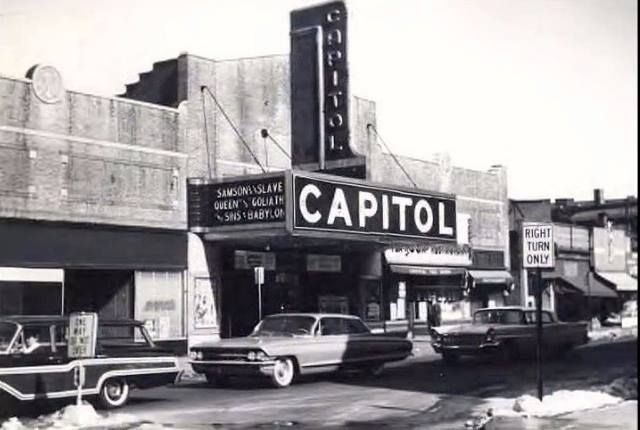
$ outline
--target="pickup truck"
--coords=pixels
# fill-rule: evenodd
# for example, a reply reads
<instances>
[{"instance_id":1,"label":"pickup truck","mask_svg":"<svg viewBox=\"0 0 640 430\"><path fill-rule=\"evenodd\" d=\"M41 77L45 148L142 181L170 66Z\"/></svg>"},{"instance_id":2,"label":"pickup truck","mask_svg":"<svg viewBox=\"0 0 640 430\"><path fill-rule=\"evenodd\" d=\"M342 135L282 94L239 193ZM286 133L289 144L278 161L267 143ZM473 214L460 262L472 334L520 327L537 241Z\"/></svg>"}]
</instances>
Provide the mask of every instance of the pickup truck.
<instances>
[{"instance_id":1,"label":"pickup truck","mask_svg":"<svg viewBox=\"0 0 640 430\"><path fill-rule=\"evenodd\" d=\"M495 307L475 310L472 323L463 325L438 327L431 330L432 345L435 351L443 355L443 360L447 363L454 363L461 355L472 356L487 354L492 354L504 360L511 360L535 354L536 348L536 309L517 307ZM560 322L552 311L542 310L543 334L543 351L545 355L552 354L560 354L588 341L587 322Z\"/></svg>"}]
</instances>

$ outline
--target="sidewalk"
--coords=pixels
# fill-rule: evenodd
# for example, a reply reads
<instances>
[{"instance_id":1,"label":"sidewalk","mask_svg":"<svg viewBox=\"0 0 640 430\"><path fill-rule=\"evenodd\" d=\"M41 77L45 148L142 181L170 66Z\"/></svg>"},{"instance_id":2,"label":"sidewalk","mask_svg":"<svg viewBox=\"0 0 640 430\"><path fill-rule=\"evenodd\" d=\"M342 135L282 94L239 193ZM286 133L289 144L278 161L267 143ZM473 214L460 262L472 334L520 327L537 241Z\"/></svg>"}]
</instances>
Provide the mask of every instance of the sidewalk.
<instances>
[{"instance_id":1,"label":"sidewalk","mask_svg":"<svg viewBox=\"0 0 640 430\"><path fill-rule=\"evenodd\" d=\"M579 411L568 414L550 418L497 417L490 421L482 428L486 430L547 430L565 428L563 429L599 430L603 429L612 430L638 430L638 402L634 401L625 401L617 405L595 409Z\"/></svg>"}]
</instances>

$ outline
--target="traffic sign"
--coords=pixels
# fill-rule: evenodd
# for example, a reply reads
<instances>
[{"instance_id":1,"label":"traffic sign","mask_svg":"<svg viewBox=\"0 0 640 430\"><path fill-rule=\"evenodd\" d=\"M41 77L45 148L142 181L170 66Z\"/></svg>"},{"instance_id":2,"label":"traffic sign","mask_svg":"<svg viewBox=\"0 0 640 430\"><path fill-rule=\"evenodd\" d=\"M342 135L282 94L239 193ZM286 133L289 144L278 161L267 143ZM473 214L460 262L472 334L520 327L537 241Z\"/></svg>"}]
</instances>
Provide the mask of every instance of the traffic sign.
<instances>
[{"instance_id":1,"label":"traffic sign","mask_svg":"<svg viewBox=\"0 0 640 430\"><path fill-rule=\"evenodd\" d=\"M553 225L540 223L523 223L522 228L522 242L523 246L522 251L522 268L555 268L553 231Z\"/></svg>"},{"instance_id":2,"label":"traffic sign","mask_svg":"<svg viewBox=\"0 0 640 430\"><path fill-rule=\"evenodd\" d=\"M77 313L72 313L69 318L69 334L67 354L69 358L81 358L94 357L96 348L98 317L97 313L90 313L81 312Z\"/></svg>"},{"instance_id":3,"label":"traffic sign","mask_svg":"<svg viewBox=\"0 0 640 430\"><path fill-rule=\"evenodd\" d=\"M262 266L257 266L259 267L254 267L254 280L256 285L260 285L264 283L264 267Z\"/></svg>"}]
</instances>

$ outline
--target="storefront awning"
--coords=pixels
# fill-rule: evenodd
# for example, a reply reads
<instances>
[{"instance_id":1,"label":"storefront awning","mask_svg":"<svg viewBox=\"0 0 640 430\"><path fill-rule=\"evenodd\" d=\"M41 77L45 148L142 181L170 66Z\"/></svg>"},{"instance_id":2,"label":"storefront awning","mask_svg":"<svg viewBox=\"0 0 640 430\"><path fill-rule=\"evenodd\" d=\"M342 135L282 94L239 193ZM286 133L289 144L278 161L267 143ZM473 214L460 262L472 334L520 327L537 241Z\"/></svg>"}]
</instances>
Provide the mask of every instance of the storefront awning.
<instances>
[{"instance_id":1,"label":"storefront awning","mask_svg":"<svg viewBox=\"0 0 640 430\"><path fill-rule=\"evenodd\" d=\"M614 285L617 291L630 292L637 292L638 286L638 281L626 273L624 272L596 272L599 277L605 280L605 281Z\"/></svg>"},{"instance_id":2,"label":"storefront awning","mask_svg":"<svg viewBox=\"0 0 640 430\"><path fill-rule=\"evenodd\" d=\"M590 275L587 283L585 278L571 277L560 275L552 272L542 278L558 280L565 284L566 284L585 296L607 298L617 298L618 296L614 290L608 287L591 275ZM561 294L567 292L567 289L562 285L558 285L555 291Z\"/></svg>"},{"instance_id":3,"label":"storefront awning","mask_svg":"<svg viewBox=\"0 0 640 430\"><path fill-rule=\"evenodd\" d=\"M425 266L403 265L393 265L393 264L389 266L391 272L395 273L412 275L425 276L459 276L465 274L465 268L449 267L437 267Z\"/></svg>"},{"instance_id":4,"label":"storefront awning","mask_svg":"<svg viewBox=\"0 0 640 430\"><path fill-rule=\"evenodd\" d=\"M477 285L484 284L504 284L509 285L513 283L513 279L510 273L504 270L469 270L468 273L473 279Z\"/></svg>"},{"instance_id":5,"label":"storefront awning","mask_svg":"<svg viewBox=\"0 0 640 430\"><path fill-rule=\"evenodd\" d=\"M64 271L61 269L26 268L11 267L0 267L0 282L41 282L62 283L64 280Z\"/></svg>"}]
</instances>

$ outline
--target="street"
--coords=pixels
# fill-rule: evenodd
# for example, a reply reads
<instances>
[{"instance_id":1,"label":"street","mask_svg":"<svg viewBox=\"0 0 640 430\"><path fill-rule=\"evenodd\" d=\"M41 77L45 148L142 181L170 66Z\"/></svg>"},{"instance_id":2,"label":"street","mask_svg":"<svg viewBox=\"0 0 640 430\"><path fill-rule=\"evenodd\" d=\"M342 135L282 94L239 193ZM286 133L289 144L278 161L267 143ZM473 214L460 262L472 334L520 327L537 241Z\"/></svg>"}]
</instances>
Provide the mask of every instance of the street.
<instances>
[{"instance_id":1,"label":"street","mask_svg":"<svg viewBox=\"0 0 640 430\"><path fill-rule=\"evenodd\" d=\"M280 390L248 380L234 380L229 388L211 388L200 378L187 379L175 386L134 392L129 405L112 413L132 414L140 421L182 428L315 428L420 428L441 429L462 428L473 417L486 411L485 400L494 397L515 398L524 394L535 395L535 369L532 360L503 365L486 360L469 359L452 366L446 366L425 341L415 342L416 355L411 359L389 366L379 378L356 375L334 375L303 378L289 388ZM612 340L599 340L583 346L564 358L547 361L544 366L545 394L561 389L607 390L606 386L620 377L637 378L637 337ZM47 412L40 404L38 410L22 411L34 417ZM632 427L637 415L637 407L634 415L619 421ZM541 428L548 428L549 420L540 420ZM572 419L562 418L564 425ZM50 405L51 411L61 405ZM514 428L512 422L505 428Z\"/></svg>"}]
</instances>

